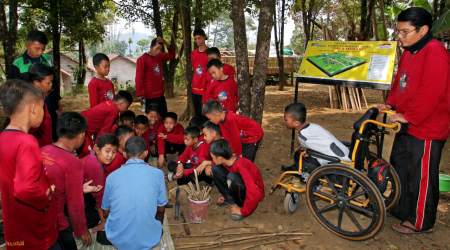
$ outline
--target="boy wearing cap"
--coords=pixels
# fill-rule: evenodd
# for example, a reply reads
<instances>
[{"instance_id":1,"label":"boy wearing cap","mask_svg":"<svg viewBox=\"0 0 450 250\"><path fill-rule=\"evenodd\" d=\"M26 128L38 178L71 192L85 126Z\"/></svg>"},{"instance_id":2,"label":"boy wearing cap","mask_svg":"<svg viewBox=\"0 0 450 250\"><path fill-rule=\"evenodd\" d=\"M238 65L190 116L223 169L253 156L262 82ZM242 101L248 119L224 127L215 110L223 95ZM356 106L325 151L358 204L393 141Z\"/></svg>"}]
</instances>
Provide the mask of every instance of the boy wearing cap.
<instances>
[{"instance_id":1,"label":"boy wearing cap","mask_svg":"<svg viewBox=\"0 0 450 250\"><path fill-rule=\"evenodd\" d=\"M206 78L206 72L207 74L206 66L208 62L207 55L207 50L208 48L205 43L207 39L206 35L203 29L196 29L194 32L194 41L198 48L191 53L191 61L194 73L192 84L192 96L195 113L195 116L202 116L202 101L203 95L205 88L207 79Z\"/></svg>"}]
</instances>

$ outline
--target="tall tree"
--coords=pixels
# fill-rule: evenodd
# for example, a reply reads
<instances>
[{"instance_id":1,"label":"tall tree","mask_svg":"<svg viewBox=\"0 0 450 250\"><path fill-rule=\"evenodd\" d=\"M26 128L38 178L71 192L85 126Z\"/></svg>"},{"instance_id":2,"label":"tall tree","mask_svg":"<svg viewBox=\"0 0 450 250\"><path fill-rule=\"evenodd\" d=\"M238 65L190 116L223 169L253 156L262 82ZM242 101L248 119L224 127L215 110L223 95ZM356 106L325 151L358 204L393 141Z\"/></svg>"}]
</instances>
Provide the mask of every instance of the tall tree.
<instances>
[{"instance_id":1,"label":"tall tree","mask_svg":"<svg viewBox=\"0 0 450 250\"><path fill-rule=\"evenodd\" d=\"M259 20L257 40L254 71L252 92L251 111L251 118L258 122L260 124L262 124L265 94L265 86L267 77L268 59L270 47L271 33L273 22L273 18L276 0L261 0L261 4L259 16Z\"/></svg>"},{"instance_id":2,"label":"tall tree","mask_svg":"<svg viewBox=\"0 0 450 250\"><path fill-rule=\"evenodd\" d=\"M274 12L274 31L276 50L277 57L278 61L279 71L279 89L280 91L284 90L285 77L284 70L284 28L285 16L284 18L285 12L285 0L278 0L277 2L278 18L277 17L277 11ZM281 7L280 5L281 2Z\"/></svg>"},{"instance_id":3,"label":"tall tree","mask_svg":"<svg viewBox=\"0 0 450 250\"><path fill-rule=\"evenodd\" d=\"M182 23L183 37L183 42L185 58L185 79L187 90L187 106L183 114L181 115L180 120L184 121L188 121L192 117L194 116L194 111L192 97L192 85L193 71L191 61L192 44L191 41L192 40L191 35L192 37L191 21L190 0L184 0L180 2L181 8Z\"/></svg>"},{"instance_id":4,"label":"tall tree","mask_svg":"<svg viewBox=\"0 0 450 250\"><path fill-rule=\"evenodd\" d=\"M375 6L376 0L361 0L361 15L359 40L362 41L368 41L371 37L373 33L372 31L373 29L372 21L373 17L372 15L373 13L372 9L373 10Z\"/></svg>"},{"instance_id":5,"label":"tall tree","mask_svg":"<svg viewBox=\"0 0 450 250\"><path fill-rule=\"evenodd\" d=\"M4 0L0 0L0 34L4 51L5 67L4 72L7 79L10 71L10 67L14 60L16 56L16 47L18 28L18 0L10 0L6 1ZM6 13L6 6L8 6L9 11ZM10 16L8 21L7 16Z\"/></svg>"},{"instance_id":6,"label":"tall tree","mask_svg":"<svg viewBox=\"0 0 450 250\"><path fill-rule=\"evenodd\" d=\"M248 53L247 44L246 27L244 9L244 0L232 0L232 7L231 18L233 22L234 32L234 42L236 54L236 64L238 89L239 97L241 114L245 116L250 117L251 113L251 91L249 69Z\"/></svg>"}]
</instances>

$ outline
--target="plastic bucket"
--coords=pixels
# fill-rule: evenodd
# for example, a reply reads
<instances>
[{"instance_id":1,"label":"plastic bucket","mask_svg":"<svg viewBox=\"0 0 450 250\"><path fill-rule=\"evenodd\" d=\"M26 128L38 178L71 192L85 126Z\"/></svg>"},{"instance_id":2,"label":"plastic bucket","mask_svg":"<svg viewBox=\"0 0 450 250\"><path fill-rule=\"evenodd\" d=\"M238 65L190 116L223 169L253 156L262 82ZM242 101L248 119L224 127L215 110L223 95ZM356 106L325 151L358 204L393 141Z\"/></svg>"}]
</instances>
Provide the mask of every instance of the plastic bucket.
<instances>
[{"instance_id":1,"label":"plastic bucket","mask_svg":"<svg viewBox=\"0 0 450 250\"><path fill-rule=\"evenodd\" d=\"M444 192L449 192L450 190L450 176L448 175L443 174L439 174L439 191Z\"/></svg>"},{"instance_id":2,"label":"plastic bucket","mask_svg":"<svg viewBox=\"0 0 450 250\"><path fill-rule=\"evenodd\" d=\"M208 196L208 198L204 201L195 201L188 197L189 201L189 218L191 222L196 223L202 223L208 220L208 214L210 203L210 196Z\"/></svg>"}]
</instances>

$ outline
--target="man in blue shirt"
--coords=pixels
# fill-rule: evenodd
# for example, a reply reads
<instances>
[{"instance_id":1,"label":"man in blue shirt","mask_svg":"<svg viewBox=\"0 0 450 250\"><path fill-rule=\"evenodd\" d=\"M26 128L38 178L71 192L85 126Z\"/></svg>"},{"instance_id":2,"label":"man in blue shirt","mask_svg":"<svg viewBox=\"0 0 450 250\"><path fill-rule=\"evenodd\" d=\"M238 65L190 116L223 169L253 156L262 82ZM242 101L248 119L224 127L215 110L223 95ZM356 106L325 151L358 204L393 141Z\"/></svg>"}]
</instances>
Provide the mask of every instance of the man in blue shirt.
<instances>
[{"instance_id":1,"label":"man in blue shirt","mask_svg":"<svg viewBox=\"0 0 450 250\"><path fill-rule=\"evenodd\" d=\"M143 159L147 157L148 153L145 141L142 137L135 136L127 140L125 147L125 152L124 156L129 160L120 168L109 175L106 181L105 189L102 204L103 213L107 221L105 226L106 236L109 241L118 249L128 249L132 250L151 249L159 244L162 234L162 227L167 199L163 172L146 164Z\"/></svg>"}]
</instances>

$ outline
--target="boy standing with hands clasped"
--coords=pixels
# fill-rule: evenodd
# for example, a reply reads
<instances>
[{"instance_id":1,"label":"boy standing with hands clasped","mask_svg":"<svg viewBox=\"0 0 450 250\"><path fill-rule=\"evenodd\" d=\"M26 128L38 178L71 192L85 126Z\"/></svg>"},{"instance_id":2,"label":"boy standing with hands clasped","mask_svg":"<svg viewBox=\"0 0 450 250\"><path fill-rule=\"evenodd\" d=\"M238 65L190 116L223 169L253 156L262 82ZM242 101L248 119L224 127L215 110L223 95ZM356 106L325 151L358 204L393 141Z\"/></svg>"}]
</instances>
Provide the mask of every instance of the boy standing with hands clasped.
<instances>
[{"instance_id":1,"label":"boy standing with hands clasped","mask_svg":"<svg viewBox=\"0 0 450 250\"><path fill-rule=\"evenodd\" d=\"M207 39L206 35L203 29L196 29L193 34L194 36L194 41L198 47L198 48L191 53L191 63L193 68L194 74L192 81L192 98L195 112L195 116L202 116L202 100L204 93L207 81L206 76L207 71L206 66L208 62L207 53L208 48L205 43Z\"/></svg>"},{"instance_id":2,"label":"boy standing with hands clasped","mask_svg":"<svg viewBox=\"0 0 450 250\"><path fill-rule=\"evenodd\" d=\"M90 81L88 87L89 93L90 109L96 106L99 104L109 100L113 100L115 96L114 84L106 77L109 73L110 69L110 63L109 59L105 54L101 53L97 53L93 58L94 67L97 73L95 77Z\"/></svg>"},{"instance_id":3,"label":"boy standing with hands clasped","mask_svg":"<svg viewBox=\"0 0 450 250\"><path fill-rule=\"evenodd\" d=\"M31 249L35 250L60 249L57 240L58 236L57 227L55 197L51 192L54 186L43 164L43 159L36 138L28 134L29 128L38 128L43 119L45 93L39 88L31 84L18 79L7 80L0 88L0 101L4 111L10 118L10 123L0 136L0 183L1 199L3 206L3 217L5 242L8 249Z\"/></svg>"}]
</instances>

